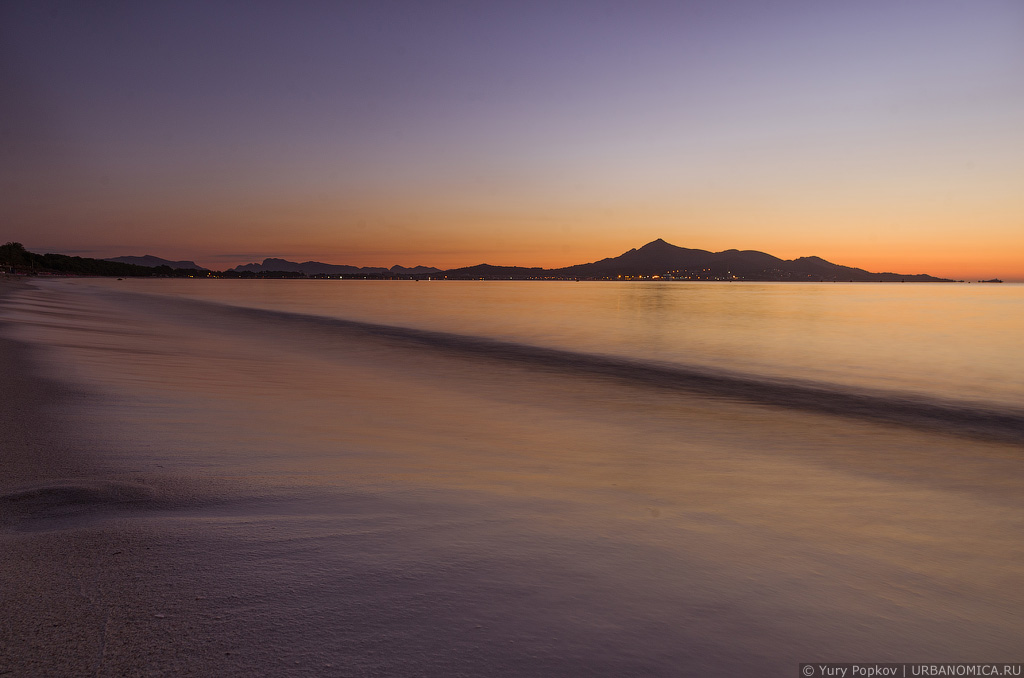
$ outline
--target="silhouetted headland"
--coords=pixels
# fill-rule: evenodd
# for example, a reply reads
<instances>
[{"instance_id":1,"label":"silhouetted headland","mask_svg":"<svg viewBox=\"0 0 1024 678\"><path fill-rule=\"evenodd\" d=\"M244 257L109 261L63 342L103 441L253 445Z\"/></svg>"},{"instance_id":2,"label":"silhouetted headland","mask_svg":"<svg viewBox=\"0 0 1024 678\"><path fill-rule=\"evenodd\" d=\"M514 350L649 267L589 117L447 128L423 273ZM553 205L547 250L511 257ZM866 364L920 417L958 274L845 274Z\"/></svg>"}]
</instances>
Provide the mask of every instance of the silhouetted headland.
<instances>
[{"instance_id":1,"label":"silhouetted headland","mask_svg":"<svg viewBox=\"0 0 1024 678\"><path fill-rule=\"evenodd\" d=\"M645 279L723 281L884 282L952 282L949 280L924 274L874 273L862 269L838 265L815 256L786 260L758 251L733 249L717 252L675 246L658 238L638 249L632 249L618 256L595 262L554 269L481 265L445 271L448 278L537 279Z\"/></svg>"},{"instance_id":2,"label":"silhouetted headland","mask_svg":"<svg viewBox=\"0 0 1024 678\"><path fill-rule=\"evenodd\" d=\"M54 254L36 254L26 251L20 243L8 243L0 248L0 265L18 274L59 273L71 275L207 277L248 278L308 278L415 279L438 278L476 280L640 280L851 282L954 282L947 279L924 274L878 273L832 263L816 256L786 260L758 251L733 249L717 252L679 247L658 238L640 248L594 262L550 269L538 267L479 265L445 270L423 265L380 267L332 264L315 261L294 262L278 258L265 258L262 263L250 263L222 271L210 271L191 261L171 261L150 255L95 259ZM1001 282L996 278L983 282Z\"/></svg>"}]
</instances>

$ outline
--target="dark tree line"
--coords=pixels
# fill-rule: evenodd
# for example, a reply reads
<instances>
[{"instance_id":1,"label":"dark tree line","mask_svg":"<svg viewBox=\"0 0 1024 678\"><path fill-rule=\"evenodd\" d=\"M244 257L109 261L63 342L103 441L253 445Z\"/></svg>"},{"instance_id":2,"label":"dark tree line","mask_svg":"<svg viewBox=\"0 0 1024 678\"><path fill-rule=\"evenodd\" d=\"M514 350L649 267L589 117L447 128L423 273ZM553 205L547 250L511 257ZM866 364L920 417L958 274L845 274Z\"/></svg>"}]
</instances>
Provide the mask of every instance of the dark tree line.
<instances>
[{"instance_id":1,"label":"dark tree line","mask_svg":"<svg viewBox=\"0 0 1024 678\"><path fill-rule=\"evenodd\" d=\"M51 253L39 254L26 250L22 244L17 242L8 242L0 247L0 265L25 273L60 273L76 275L101 276L142 277L183 277L199 275L205 276L206 272L200 272L195 269L173 269L168 266L148 267L125 263L75 256L71 256Z\"/></svg>"}]
</instances>

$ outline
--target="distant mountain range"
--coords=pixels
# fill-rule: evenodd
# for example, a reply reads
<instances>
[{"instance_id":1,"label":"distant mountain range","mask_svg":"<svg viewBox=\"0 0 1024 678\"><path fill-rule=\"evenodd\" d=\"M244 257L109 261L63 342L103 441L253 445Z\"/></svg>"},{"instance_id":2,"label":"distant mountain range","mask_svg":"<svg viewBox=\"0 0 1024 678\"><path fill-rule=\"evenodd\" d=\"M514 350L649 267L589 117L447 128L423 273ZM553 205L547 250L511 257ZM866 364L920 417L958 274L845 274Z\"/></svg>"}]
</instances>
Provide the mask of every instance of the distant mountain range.
<instances>
[{"instance_id":1,"label":"distant mountain range","mask_svg":"<svg viewBox=\"0 0 1024 678\"><path fill-rule=\"evenodd\" d=\"M130 264L148 267L152 267L167 266L172 269L193 269L204 271L209 270L202 267L192 261L172 261L151 255L146 255L142 256L125 256L103 259L107 261Z\"/></svg>"},{"instance_id":2,"label":"distant mountain range","mask_svg":"<svg viewBox=\"0 0 1024 678\"><path fill-rule=\"evenodd\" d=\"M481 265L446 270L425 266L364 267L309 261L299 263L277 258L266 258L262 262L236 266L225 273L247 276L286 273L296 276L368 276L446 277L452 279L647 279L828 282L833 281L868 282L946 282L950 280L923 274L877 273L832 263L815 256L786 260L758 251L733 249L717 252L679 247L658 238L638 249L632 249L618 256L594 262L553 269L534 267ZM190 261L171 261L150 255L140 257L125 256L104 260L150 267L167 266L173 269L190 269L207 270Z\"/></svg>"},{"instance_id":3,"label":"distant mountain range","mask_svg":"<svg viewBox=\"0 0 1024 678\"><path fill-rule=\"evenodd\" d=\"M405 267L396 265L390 268L376 267L363 267L344 265L328 264L320 262L310 261L299 263L277 258L267 258L261 263L253 263L237 266L231 270L237 272L251 272L255 273L276 271L300 273L307 275L414 275L436 273L441 269L425 266Z\"/></svg>"},{"instance_id":4,"label":"distant mountain range","mask_svg":"<svg viewBox=\"0 0 1024 678\"><path fill-rule=\"evenodd\" d=\"M946 282L950 280L923 274L874 273L861 269L834 264L815 256L784 260L759 251L733 249L719 252L679 247L658 239L638 249L632 249L619 256L590 263L552 269L481 265L444 271L447 277L465 278L524 279L551 278L622 279L648 278L698 280L799 281L827 282L832 281L873 282Z\"/></svg>"}]
</instances>

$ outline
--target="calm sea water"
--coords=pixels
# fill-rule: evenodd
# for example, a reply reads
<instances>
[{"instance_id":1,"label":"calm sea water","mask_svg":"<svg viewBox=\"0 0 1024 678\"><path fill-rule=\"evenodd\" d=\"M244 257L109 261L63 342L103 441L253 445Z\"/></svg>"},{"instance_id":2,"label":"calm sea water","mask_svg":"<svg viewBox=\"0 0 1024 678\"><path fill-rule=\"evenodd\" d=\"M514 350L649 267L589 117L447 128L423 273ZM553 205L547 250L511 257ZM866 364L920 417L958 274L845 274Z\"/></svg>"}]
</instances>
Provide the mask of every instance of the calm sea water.
<instances>
[{"instance_id":1,"label":"calm sea water","mask_svg":"<svg viewBox=\"0 0 1024 678\"><path fill-rule=\"evenodd\" d=\"M170 582L178 597L143 586L119 606L161 609L160 624L202 645L217 637L216 652L193 649L195 665L219 675L242 675L262 665L269 675L602 675L792 675L800 661L1017 661L1024 631L1024 474L1024 287L1016 285L784 284L135 280L52 280L6 298L0 311L6 334L33 346L46 375L90 394L84 403L55 417L81 431L82 472L70 478L27 479L42 488L39 511L20 512L8 530L158 535L164 567L143 577ZM137 671L169 666L167 657L138 658L126 650L120 661ZM72 490L79 508L62 510Z\"/></svg>"},{"instance_id":2,"label":"calm sea water","mask_svg":"<svg viewBox=\"0 0 1024 678\"><path fill-rule=\"evenodd\" d=\"M717 368L757 376L772 376L1017 406L1024 406L1024 362L1019 358L1024 331L1024 285L779 284L494 282L258 281L103 280L92 282L96 287L207 300L227 304L476 336L589 353Z\"/></svg>"}]
</instances>

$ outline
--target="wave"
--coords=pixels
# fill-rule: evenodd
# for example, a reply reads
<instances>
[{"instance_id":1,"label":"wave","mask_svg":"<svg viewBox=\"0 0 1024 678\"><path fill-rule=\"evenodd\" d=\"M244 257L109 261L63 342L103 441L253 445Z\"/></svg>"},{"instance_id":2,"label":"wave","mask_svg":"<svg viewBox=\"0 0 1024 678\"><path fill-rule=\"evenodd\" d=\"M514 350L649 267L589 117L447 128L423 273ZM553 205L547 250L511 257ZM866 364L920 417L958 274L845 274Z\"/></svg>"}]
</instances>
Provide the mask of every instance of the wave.
<instances>
[{"instance_id":1,"label":"wave","mask_svg":"<svg viewBox=\"0 0 1024 678\"><path fill-rule=\"evenodd\" d=\"M19 488L0 494L0 525L7 527L16 525L19 529L29 531L53 529L77 523L109 513L120 512L126 509L144 507L154 503L155 493L151 488L138 483L83 479L83 480L44 484Z\"/></svg>"},{"instance_id":2,"label":"wave","mask_svg":"<svg viewBox=\"0 0 1024 678\"><path fill-rule=\"evenodd\" d=\"M899 425L918 429L1024 445L1024 411L993 405L959 402L910 393L862 389L844 385L732 372L715 368L574 351L491 338L275 310L251 308L209 301L124 292L107 292L118 297L144 297L147 311L158 311L161 306L195 317L206 329L220 321L237 330L235 322L246 321L246 327L268 323L282 329L295 330L294 339L313 334L332 338L360 339L408 349L425 350L455 357L515 364L552 373L595 377L668 392L678 392L760 405Z\"/></svg>"}]
</instances>

